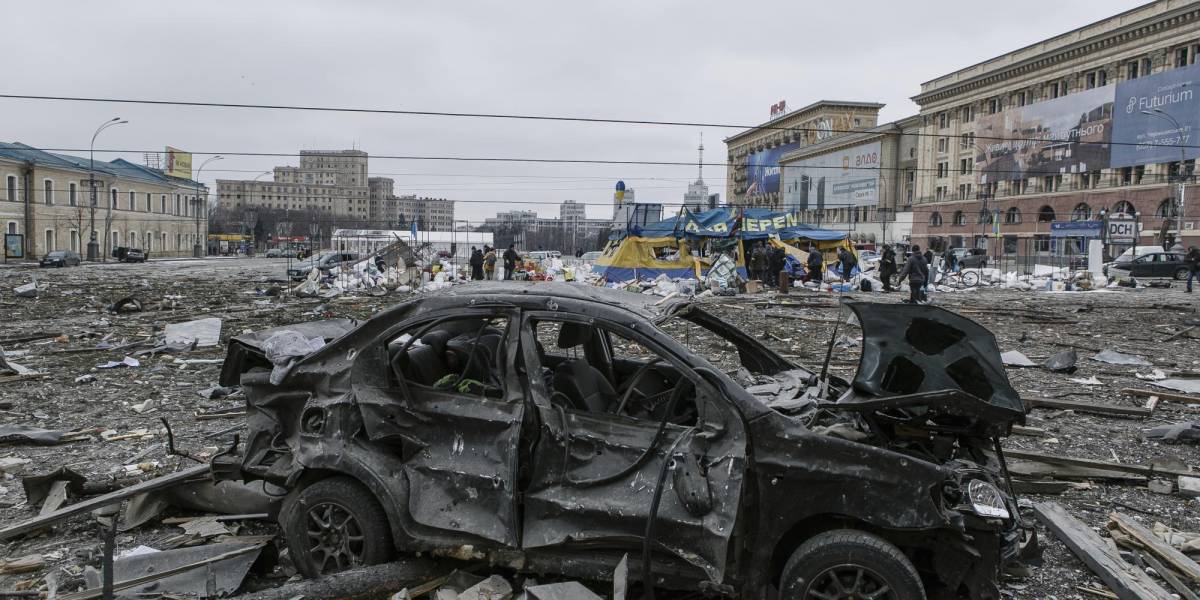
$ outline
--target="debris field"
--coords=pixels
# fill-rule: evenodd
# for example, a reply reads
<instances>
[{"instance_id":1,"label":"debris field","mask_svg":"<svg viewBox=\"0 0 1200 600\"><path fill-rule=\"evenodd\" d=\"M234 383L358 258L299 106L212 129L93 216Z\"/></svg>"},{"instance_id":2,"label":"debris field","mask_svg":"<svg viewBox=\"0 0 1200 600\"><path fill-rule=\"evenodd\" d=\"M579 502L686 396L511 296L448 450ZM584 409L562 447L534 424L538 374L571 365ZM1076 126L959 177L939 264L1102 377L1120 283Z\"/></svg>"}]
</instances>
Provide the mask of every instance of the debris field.
<instances>
[{"instance_id":1,"label":"debris field","mask_svg":"<svg viewBox=\"0 0 1200 600\"><path fill-rule=\"evenodd\" d=\"M290 294L283 259L217 259L62 269L0 268L0 347L6 364L0 364L0 531L34 517L207 463L245 429L245 402L239 390L217 384L229 338L290 323L335 318L364 319L411 296L407 292L343 294L331 299ZM1200 571L1190 571L1200 553L1200 322L1196 298L1177 289L1128 289L1061 293L982 288L966 292L933 294L934 303L978 322L996 334L1012 384L1031 411L1002 443L1024 519L1036 523L1043 557L1002 576L1001 588L1010 598L1099 598L1125 584L1155 586L1183 597L1200 589ZM144 593L202 597L240 593L265 598L320 594L297 576L268 509L231 488L218 494L188 492L186 472L177 483L128 502L119 514L93 515L91 510L0 540L0 592L25 592L24 597L98 597L107 539L116 556L115 580L127 583L148 572L192 565L191 570L135 588ZM829 371L849 381L857 370L861 338L841 300L899 302L902 294L814 292L802 289L789 294L763 293L705 298L703 307L803 366L820 369L832 342ZM501 570L450 574L457 565L419 560L403 565L409 594L453 587L458 593L482 584L537 598L536 585ZM720 340L692 339L692 345L709 345L702 354L726 370L736 368L737 351ZM600 597L612 597L612 582L585 582ZM12 291L36 280L35 297Z\"/></svg>"}]
</instances>

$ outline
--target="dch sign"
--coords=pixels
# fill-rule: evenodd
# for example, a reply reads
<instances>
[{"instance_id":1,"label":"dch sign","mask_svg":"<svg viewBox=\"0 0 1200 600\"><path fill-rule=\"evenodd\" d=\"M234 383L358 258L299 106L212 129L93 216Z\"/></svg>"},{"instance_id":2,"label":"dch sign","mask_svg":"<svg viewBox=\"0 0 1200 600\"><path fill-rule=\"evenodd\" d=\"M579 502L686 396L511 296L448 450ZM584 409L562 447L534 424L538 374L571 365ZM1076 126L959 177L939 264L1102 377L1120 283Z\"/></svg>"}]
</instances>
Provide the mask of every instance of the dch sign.
<instances>
[{"instance_id":1,"label":"dch sign","mask_svg":"<svg viewBox=\"0 0 1200 600\"><path fill-rule=\"evenodd\" d=\"M1133 243L1137 236L1137 222L1132 216L1121 214L1109 218L1107 224L1107 239L1109 243L1120 244L1126 244Z\"/></svg>"}]
</instances>

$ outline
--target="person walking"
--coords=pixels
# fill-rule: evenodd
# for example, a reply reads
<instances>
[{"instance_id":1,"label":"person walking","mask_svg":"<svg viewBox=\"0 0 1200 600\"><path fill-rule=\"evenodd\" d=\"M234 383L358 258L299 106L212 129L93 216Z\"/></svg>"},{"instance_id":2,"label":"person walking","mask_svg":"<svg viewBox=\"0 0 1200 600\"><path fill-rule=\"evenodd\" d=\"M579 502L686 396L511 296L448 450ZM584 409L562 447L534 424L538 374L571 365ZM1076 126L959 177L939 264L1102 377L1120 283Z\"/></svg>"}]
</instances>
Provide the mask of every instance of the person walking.
<instances>
[{"instance_id":1,"label":"person walking","mask_svg":"<svg viewBox=\"0 0 1200 600\"><path fill-rule=\"evenodd\" d=\"M918 304L923 303L923 288L926 284L928 276L928 264L919 250L919 246L914 245L910 256L898 276L900 280L908 278L910 293L909 303Z\"/></svg>"},{"instance_id":2,"label":"person walking","mask_svg":"<svg viewBox=\"0 0 1200 600\"><path fill-rule=\"evenodd\" d=\"M854 268L857 264L857 259L854 254L854 253L844 247L840 248L838 253L841 270L842 281L849 282Z\"/></svg>"},{"instance_id":3,"label":"person walking","mask_svg":"<svg viewBox=\"0 0 1200 600\"><path fill-rule=\"evenodd\" d=\"M486 280L494 280L495 277L494 273L497 259L496 249L485 245L484 250L483 268Z\"/></svg>"},{"instance_id":4,"label":"person walking","mask_svg":"<svg viewBox=\"0 0 1200 600\"><path fill-rule=\"evenodd\" d=\"M503 254L503 267L505 271L504 276L504 280L512 280L516 265L520 258L519 254L515 250L515 244L510 244L510 245Z\"/></svg>"},{"instance_id":5,"label":"person walking","mask_svg":"<svg viewBox=\"0 0 1200 600\"><path fill-rule=\"evenodd\" d=\"M884 248L883 252L880 259L880 266L879 268L881 281L884 293L893 291L891 284L891 277L897 273L897 266L895 260L895 251L889 246Z\"/></svg>"},{"instance_id":6,"label":"person walking","mask_svg":"<svg viewBox=\"0 0 1200 600\"><path fill-rule=\"evenodd\" d=\"M823 257L820 251L814 246L810 246L806 263L808 272L806 281L814 281L820 284L823 279Z\"/></svg>"},{"instance_id":7,"label":"person walking","mask_svg":"<svg viewBox=\"0 0 1200 600\"><path fill-rule=\"evenodd\" d=\"M1200 279L1200 249L1196 246L1190 246L1184 259L1189 271L1186 291L1191 294L1193 290L1193 279Z\"/></svg>"},{"instance_id":8,"label":"person walking","mask_svg":"<svg viewBox=\"0 0 1200 600\"><path fill-rule=\"evenodd\" d=\"M766 272L768 265L766 252L761 243L756 243L751 253L751 269L753 276L761 282L765 281Z\"/></svg>"},{"instance_id":9,"label":"person walking","mask_svg":"<svg viewBox=\"0 0 1200 600\"><path fill-rule=\"evenodd\" d=\"M469 263L471 268L471 279L475 281L483 280L483 264L484 260L482 251L476 247L472 247Z\"/></svg>"}]
</instances>

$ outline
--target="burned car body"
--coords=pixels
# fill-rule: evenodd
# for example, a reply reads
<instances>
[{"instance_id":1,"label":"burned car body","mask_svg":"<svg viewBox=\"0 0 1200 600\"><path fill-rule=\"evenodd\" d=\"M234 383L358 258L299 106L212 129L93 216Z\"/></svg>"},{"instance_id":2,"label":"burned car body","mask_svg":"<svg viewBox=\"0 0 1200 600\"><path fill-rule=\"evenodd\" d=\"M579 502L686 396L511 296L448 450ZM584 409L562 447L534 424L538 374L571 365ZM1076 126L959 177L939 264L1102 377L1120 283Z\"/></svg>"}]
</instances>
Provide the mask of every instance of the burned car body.
<instances>
[{"instance_id":1,"label":"burned car body","mask_svg":"<svg viewBox=\"0 0 1200 600\"><path fill-rule=\"evenodd\" d=\"M1024 416L1021 402L1007 381L992 334L963 317L939 309L904 305L850 304L864 332L861 368L853 383L805 370L689 302L568 284L499 282L466 285L399 305L363 323L328 321L283 327L233 339L221 384L243 386L250 418L244 444L213 459L218 478L265 480L291 490L279 519L299 567L306 575L388 559L395 549L501 563L516 569L606 579L623 555L639 556L656 585L750 598L764 598L773 587L784 597L805 597L823 584L840 590L848 581L882 597L999 598L995 582L1002 563L1016 557L1023 533L1012 496L1003 492L998 438ZM728 374L686 346L693 333L734 349L743 368ZM279 354L281 337L308 339L317 351ZM867 567L820 557L866 556ZM764 387L737 381L748 376L776 381ZM666 330L684 326L683 338Z\"/></svg>"}]
</instances>

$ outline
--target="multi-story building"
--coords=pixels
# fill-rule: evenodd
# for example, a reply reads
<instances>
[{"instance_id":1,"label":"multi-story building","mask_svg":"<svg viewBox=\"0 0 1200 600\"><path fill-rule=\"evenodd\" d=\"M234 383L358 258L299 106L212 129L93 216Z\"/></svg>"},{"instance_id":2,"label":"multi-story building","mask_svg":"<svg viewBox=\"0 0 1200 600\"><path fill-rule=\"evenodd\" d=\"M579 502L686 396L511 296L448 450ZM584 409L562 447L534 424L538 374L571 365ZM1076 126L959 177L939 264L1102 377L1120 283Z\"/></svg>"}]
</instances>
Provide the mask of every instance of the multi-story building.
<instances>
[{"instance_id":1,"label":"multi-story building","mask_svg":"<svg viewBox=\"0 0 1200 600\"><path fill-rule=\"evenodd\" d=\"M454 231L454 201L441 198L418 197L414 195L407 196L394 197L395 209L400 216L401 224L411 223L415 220L421 229L431 231Z\"/></svg>"},{"instance_id":2,"label":"multi-story building","mask_svg":"<svg viewBox=\"0 0 1200 600\"><path fill-rule=\"evenodd\" d=\"M912 204L915 193L919 117L915 116L851 133L835 131L827 138L784 153L778 158L780 197L774 206L799 215L803 221L825 228L846 231L853 242L872 243L904 242L910 237L912 228Z\"/></svg>"},{"instance_id":3,"label":"multi-story building","mask_svg":"<svg viewBox=\"0 0 1200 600\"><path fill-rule=\"evenodd\" d=\"M567 200L560 204L560 219L564 220L573 219L586 219L586 205L582 203L578 203L573 200Z\"/></svg>"},{"instance_id":4,"label":"multi-story building","mask_svg":"<svg viewBox=\"0 0 1200 600\"><path fill-rule=\"evenodd\" d=\"M1113 214L1132 215L1141 223L1137 244L1198 243L1195 210L1181 205L1181 198L1197 194L1192 173L1199 152L1190 134L1200 123L1200 97L1192 91L1200 81L1200 4L1175 0L1159 0L925 82L913 100L920 106L919 170L914 215L914 241L936 248L965 246L987 248L992 256L1042 262L1081 252L1090 235L1057 237L1059 233L1089 231L1078 222L1098 223L1090 231L1101 231Z\"/></svg>"},{"instance_id":5,"label":"multi-story building","mask_svg":"<svg viewBox=\"0 0 1200 600\"><path fill-rule=\"evenodd\" d=\"M154 256L192 256L195 246L207 238L207 188L195 181L167 175L164 171L118 159L111 161L91 161L87 158L47 152L17 142L0 144L0 173L5 183L0 206L0 220L6 234L20 235L24 257L33 260L53 250L72 250L85 257L89 240L96 239L99 254L108 256L114 247L140 247ZM93 211L90 181L94 181L97 192Z\"/></svg>"},{"instance_id":6,"label":"multi-story building","mask_svg":"<svg viewBox=\"0 0 1200 600\"><path fill-rule=\"evenodd\" d=\"M300 167L280 166L273 169L273 181L217 180L218 207L239 213L246 210L279 209L319 213L330 219L367 221L371 215L371 203L368 173L368 153L357 150L323 151L307 150L300 153Z\"/></svg>"},{"instance_id":7,"label":"multi-story building","mask_svg":"<svg viewBox=\"0 0 1200 600\"><path fill-rule=\"evenodd\" d=\"M308 150L300 152L300 167L282 166L274 168L272 181L217 180L218 206L233 212L282 210L303 211L321 215L325 223L360 224L383 228L407 228L414 220L425 231L448 231L452 229L454 217L454 200L396 195L392 178L368 176L368 153L357 150L326 151Z\"/></svg>"},{"instance_id":8,"label":"multi-story building","mask_svg":"<svg viewBox=\"0 0 1200 600\"><path fill-rule=\"evenodd\" d=\"M782 198L779 164L783 155L823 141L848 131L875 127L878 122L878 112L884 105L876 103L822 100L791 112L778 111L773 105L771 119L756 127L736 134L725 139L728 152L728 163L726 199L730 205L740 206L781 207Z\"/></svg>"},{"instance_id":9,"label":"multi-story building","mask_svg":"<svg viewBox=\"0 0 1200 600\"><path fill-rule=\"evenodd\" d=\"M535 249L539 246L569 253L575 250L600 249L613 227L611 219L592 219L586 217L585 205L569 200L560 205L560 216L555 218L539 218L534 210L517 210L500 212L494 217L486 218L479 230L495 232L497 244L515 243L523 248Z\"/></svg>"}]
</instances>

